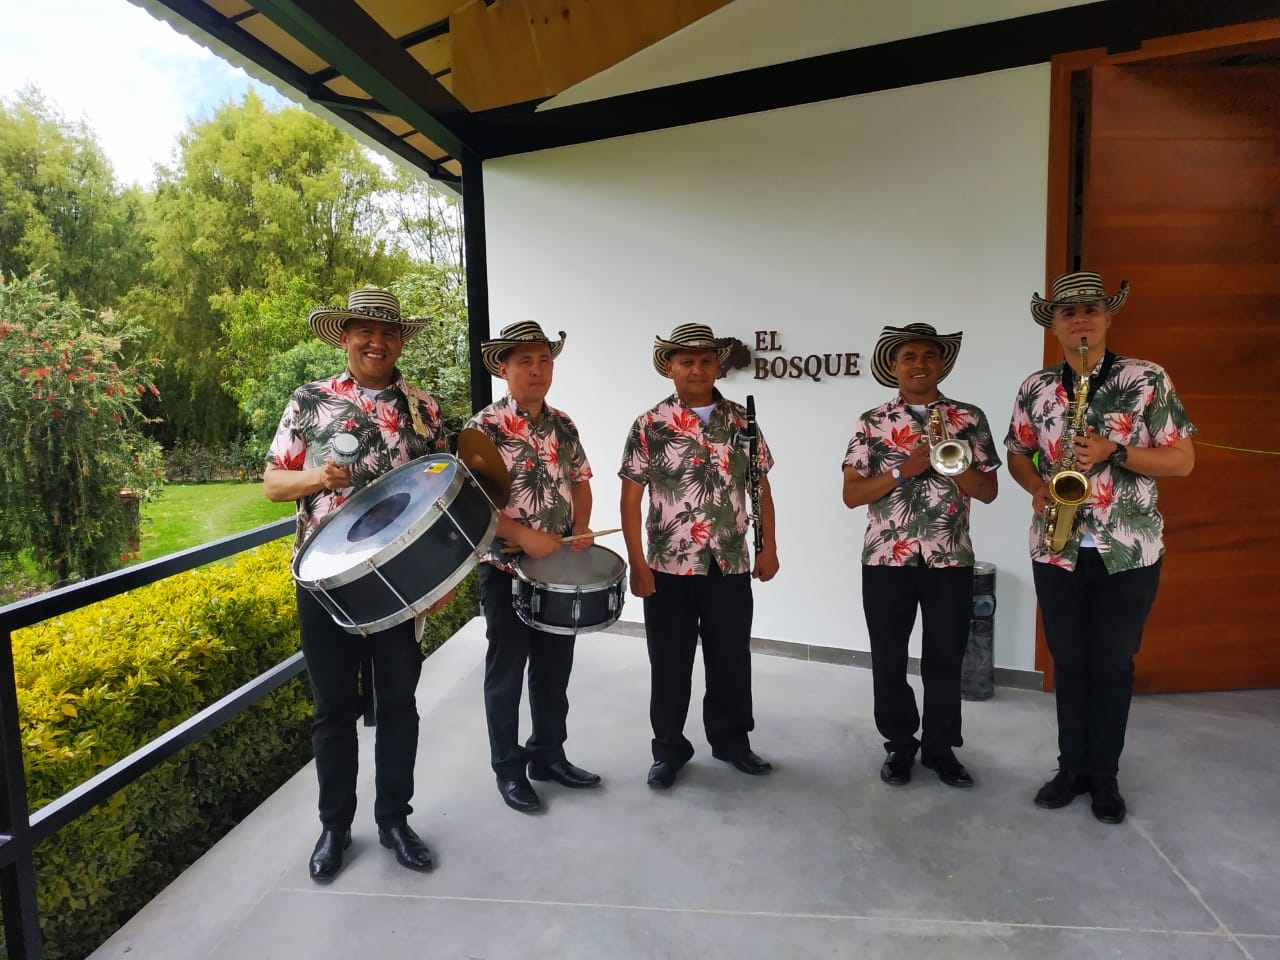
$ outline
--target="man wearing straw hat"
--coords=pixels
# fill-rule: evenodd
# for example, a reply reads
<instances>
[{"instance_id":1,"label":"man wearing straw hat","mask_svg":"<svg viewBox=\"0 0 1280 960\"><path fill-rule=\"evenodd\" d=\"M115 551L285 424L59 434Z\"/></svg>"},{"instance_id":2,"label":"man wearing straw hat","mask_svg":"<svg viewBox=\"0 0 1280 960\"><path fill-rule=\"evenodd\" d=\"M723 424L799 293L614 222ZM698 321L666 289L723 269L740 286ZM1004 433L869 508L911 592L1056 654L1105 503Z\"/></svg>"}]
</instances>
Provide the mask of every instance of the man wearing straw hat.
<instances>
[{"instance_id":1,"label":"man wearing straw hat","mask_svg":"<svg viewBox=\"0 0 1280 960\"><path fill-rule=\"evenodd\" d=\"M389 291L368 287L350 293L346 308L317 307L309 312L309 326L322 341L345 351L348 365L340 375L305 385L295 390L271 445L264 475L264 492L270 501L297 501L299 526L294 555L320 522L357 490L398 465L447 449L447 439L436 400L406 382L395 366L406 341L421 332L429 321L402 318L398 298ZM428 847L408 825L419 725L415 696L422 659L413 620L362 638L340 628L310 592L298 586L296 593L302 645L314 698L313 744L319 788L319 812L323 830L308 864L311 878L327 882L341 869L356 809L358 677L364 655L371 657L376 718L374 815L381 844L392 849L399 863L413 870L428 870L433 863ZM349 457L333 455L345 439L352 449ZM453 597L450 593L435 606L441 607Z\"/></svg>"},{"instance_id":2,"label":"man wearing straw hat","mask_svg":"<svg viewBox=\"0 0 1280 960\"><path fill-rule=\"evenodd\" d=\"M872 374L879 383L897 391L893 398L859 416L843 462L843 501L849 509L868 504L868 523L862 555L862 595L873 665L874 718L887 750L879 775L890 786L908 784L916 754L948 787L971 787L975 781L953 753L962 744L960 682L971 612L974 555L968 530L971 498L990 504L996 497L999 460L985 415L978 407L946 398L937 388L956 363L963 334L938 334L930 324L913 323L901 328L885 326L873 352ZM923 719L907 677L908 645L918 607L922 616L921 678L923 689ZM943 439L940 431L929 432L936 412L949 438L969 445L968 461L933 467L932 446Z\"/></svg>"},{"instance_id":3,"label":"man wearing straw hat","mask_svg":"<svg viewBox=\"0 0 1280 960\"><path fill-rule=\"evenodd\" d=\"M1123 748L1134 677L1134 660L1157 589L1163 552L1162 518L1156 507L1158 477L1189 475L1194 465L1193 427L1166 372L1155 363L1119 356L1107 348L1108 328L1128 298L1128 283L1109 296L1098 273L1080 270L1056 278L1049 299L1033 295L1030 307L1034 322L1050 330L1063 349L1064 361L1029 376L1019 389L1005 442L1012 478L1033 497L1030 542L1033 576L1048 648L1053 658L1058 729L1059 770L1035 795L1036 806L1052 809L1067 806L1078 794L1091 793L1091 812L1101 823L1121 823L1127 807L1118 787L1118 763ZM1076 507L1059 550L1045 540L1046 509L1053 500L1049 485L1069 448L1075 459L1071 468L1088 476L1087 498ZM1072 435L1069 430L1082 374L1088 378L1081 432Z\"/></svg>"},{"instance_id":4,"label":"man wearing straw hat","mask_svg":"<svg viewBox=\"0 0 1280 960\"><path fill-rule=\"evenodd\" d=\"M676 392L637 418L630 432L622 457L621 518L629 556L631 591L644 600L646 637L651 667L652 764L647 777L651 788L669 789L695 749L683 733L691 694L691 676L696 647L701 636L705 672L704 729L714 757L749 775L767 775L773 768L752 750L748 736L753 729L750 636L753 609L751 579L772 580L779 568L774 532L774 511L767 475L774 462L763 436L758 435L757 469L763 548L753 561L747 539L751 466L747 443L747 411L723 397L713 384L728 353L704 323L677 325L669 339L656 338L653 351L654 369L674 382ZM641 538L641 505L646 485L649 492L646 526L647 553Z\"/></svg>"},{"instance_id":5,"label":"man wearing straw hat","mask_svg":"<svg viewBox=\"0 0 1280 960\"><path fill-rule=\"evenodd\" d=\"M512 809L529 814L541 808L541 801L529 780L550 781L575 789L597 786L600 776L569 763L563 747L567 738L568 688L576 638L542 631L521 621L513 607L511 553L542 558L561 548L564 536L588 534L592 503L590 480L592 472L573 420L544 401L552 384L555 361L564 347L565 333L552 343L536 322L521 321L502 328L497 338L480 344L484 368L507 383L507 395L474 416L467 426L481 430L495 445L510 473L511 498L498 517L497 537L479 568L480 595L487 628L484 697L492 766L502 800ZM532 732L526 744L519 743L519 708L527 666ZM574 541L573 549L586 550L593 542L589 536Z\"/></svg>"}]
</instances>

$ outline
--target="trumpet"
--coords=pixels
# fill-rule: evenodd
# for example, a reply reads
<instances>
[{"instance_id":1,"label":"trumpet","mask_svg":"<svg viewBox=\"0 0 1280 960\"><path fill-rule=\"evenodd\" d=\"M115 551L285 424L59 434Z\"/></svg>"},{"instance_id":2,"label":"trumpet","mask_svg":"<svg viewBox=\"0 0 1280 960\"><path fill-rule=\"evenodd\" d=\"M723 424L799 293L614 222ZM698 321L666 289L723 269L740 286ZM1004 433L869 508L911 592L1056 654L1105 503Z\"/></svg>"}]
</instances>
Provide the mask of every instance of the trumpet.
<instances>
[{"instance_id":1,"label":"trumpet","mask_svg":"<svg viewBox=\"0 0 1280 960\"><path fill-rule=\"evenodd\" d=\"M1091 485L1087 476L1075 467L1074 439L1084 431L1084 416L1088 405L1089 381L1087 366L1088 342L1082 337L1080 347L1081 369L1070 420L1062 438L1066 448L1049 483L1049 489L1052 500L1044 510L1044 549L1054 553L1061 552L1072 532L1077 507L1090 499Z\"/></svg>"},{"instance_id":2,"label":"trumpet","mask_svg":"<svg viewBox=\"0 0 1280 960\"><path fill-rule=\"evenodd\" d=\"M930 448L929 460L932 468L938 473L944 476L955 476L969 469L973 460L971 447L966 441L950 438L942 412L938 407L933 407L930 411L927 429L927 438Z\"/></svg>"}]
</instances>

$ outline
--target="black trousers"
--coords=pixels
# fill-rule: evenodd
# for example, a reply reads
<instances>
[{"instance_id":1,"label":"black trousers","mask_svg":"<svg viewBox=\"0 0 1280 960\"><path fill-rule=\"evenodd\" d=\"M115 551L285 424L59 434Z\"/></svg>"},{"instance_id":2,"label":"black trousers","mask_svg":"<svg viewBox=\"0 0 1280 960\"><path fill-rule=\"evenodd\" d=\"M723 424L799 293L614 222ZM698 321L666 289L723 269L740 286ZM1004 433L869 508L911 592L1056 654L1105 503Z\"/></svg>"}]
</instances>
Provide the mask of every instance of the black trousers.
<instances>
[{"instance_id":1,"label":"black trousers","mask_svg":"<svg viewBox=\"0 0 1280 960\"><path fill-rule=\"evenodd\" d=\"M715 753L732 759L750 751L749 734L755 726L752 714L750 639L753 609L750 573L724 575L714 564L709 575L681 576L654 571L656 592L644 599L645 627L651 671L650 719L653 731L652 758L681 766L693 756L694 748L683 732L689 708L693 664L699 636L702 640L706 690L703 702L703 721L707 740Z\"/></svg>"},{"instance_id":2,"label":"black trousers","mask_svg":"<svg viewBox=\"0 0 1280 960\"><path fill-rule=\"evenodd\" d=\"M488 643L485 663L484 698L492 767L499 779L508 780L523 776L526 765L531 760L545 764L565 757L564 744L567 738L568 685L573 663L575 637L553 634L528 627L515 613L512 598L512 576L488 563L479 566L479 587ZM532 733L524 747L519 742L519 707L525 681L526 662L528 666L528 683Z\"/></svg>"},{"instance_id":3,"label":"black trousers","mask_svg":"<svg viewBox=\"0 0 1280 960\"><path fill-rule=\"evenodd\" d=\"M972 606L973 567L929 567L922 565L900 567L864 565L862 580L863 602L873 662L874 715L877 728L885 740L885 751L903 751L914 755L918 747L926 759L962 745L960 683L962 662L968 638ZM922 615L921 677L923 688L923 725L912 686L907 682L908 644L918 608Z\"/></svg>"},{"instance_id":4,"label":"black trousers","mask_svg":"<svg viewBox=\"0 0 1280 960\"><path fill-rule=\"evenodd\" d=\"M296 590L302 645L314 698L312 737L319 788L319 817L325 828L341 830L351 825L357 806L356 787L358 767L357 717L361 706L358 685L360 664L366 650L371 655L376 709L374 820L379 824L395 823L410 815L419 725L415 694L423 661L411 621L363 638L339 628L317 600L300 586Z\"/></svg>"},{"instance_id":5,"label":"black trousers","mask_svg":"<svg viewBox=\"0 0 1280 960\"><path fill-rule=\"evenodd\" d=\"M1161 563L1109 575L1097 550L1084 548L1072 572L1046 563L1033 563L1033 576L1047 643L1054 662L1055 696L1057 710L1060 768L1104 779L1116 777L1124 744L1134 677L1133 657L1140 647L1143 629L1158 589Z\"/></svg>"}]
</instances>

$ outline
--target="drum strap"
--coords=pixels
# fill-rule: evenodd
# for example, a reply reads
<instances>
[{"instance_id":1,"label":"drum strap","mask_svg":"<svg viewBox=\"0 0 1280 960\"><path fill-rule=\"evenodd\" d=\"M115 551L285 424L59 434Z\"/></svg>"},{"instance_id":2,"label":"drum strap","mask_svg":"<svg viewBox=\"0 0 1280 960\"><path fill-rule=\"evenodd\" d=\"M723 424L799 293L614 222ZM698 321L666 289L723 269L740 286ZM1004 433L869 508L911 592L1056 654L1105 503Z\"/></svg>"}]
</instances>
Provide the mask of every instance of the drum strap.
<instances>
[{"instance_id":1,"label":"drum strap","mask_svg":"<svg viewBox=\"0 0 1280 960\"><path fill-rule=\"evenodd\" d=\"M429 394L417 387L412 385L405 381L407 392L407 399L414 432L420 437L425 439L429 436L426 423L421 413L420 404L426 404L429 399Z\"/></svg>"}]
</instances>

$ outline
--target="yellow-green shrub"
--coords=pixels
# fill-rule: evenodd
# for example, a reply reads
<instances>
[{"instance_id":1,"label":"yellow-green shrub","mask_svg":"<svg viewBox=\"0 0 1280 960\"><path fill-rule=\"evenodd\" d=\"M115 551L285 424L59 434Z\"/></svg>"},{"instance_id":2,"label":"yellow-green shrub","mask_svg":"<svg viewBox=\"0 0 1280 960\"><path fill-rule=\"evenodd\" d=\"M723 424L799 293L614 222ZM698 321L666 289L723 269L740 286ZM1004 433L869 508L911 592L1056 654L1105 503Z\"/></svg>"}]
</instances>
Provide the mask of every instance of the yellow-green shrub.
<instances>
[{"instance_id":1,"label":"yellow-green shrub","mask_svg":"<svg viewBox=\"0 0 1280 960\"><path fill-rule=\"evenodd\" d=\"M298 650L298 628L287 541L278 541L224 563L189 572L14 633L13 648L30 806L33 811L73 788ZM35 851L45 955L51 959L84 957L309 759L310 698L305 674L172 758L38 845ZM427 655L479 611L474 572L459 586L457 600L428 620L421 645Z\"/></svg>"},{"instance_id":2,"label":"yellow-green shrub","mask_svg":"<svg viewBox=\"0 0 1280 960\"><path fill-rule=\"evenodd\" d=\"M279 542L241 556L233 562L192 571L17 632L13 644L30 807L36 810L293 653L298 647L297 620L286 545ZM38 845L35 852L46 957L83 957L308 759L309 696L304 675L166 762Z\"/></svg>"}]
</instances>

